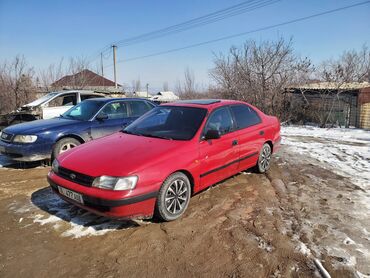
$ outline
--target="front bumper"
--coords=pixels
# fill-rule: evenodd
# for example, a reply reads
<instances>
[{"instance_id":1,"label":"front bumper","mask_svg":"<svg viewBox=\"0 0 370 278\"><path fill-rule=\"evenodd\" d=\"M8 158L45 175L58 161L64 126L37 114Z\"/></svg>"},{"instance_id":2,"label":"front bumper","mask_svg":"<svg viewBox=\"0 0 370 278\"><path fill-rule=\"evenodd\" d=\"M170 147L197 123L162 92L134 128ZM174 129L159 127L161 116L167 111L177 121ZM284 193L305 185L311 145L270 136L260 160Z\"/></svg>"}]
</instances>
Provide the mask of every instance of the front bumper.
<instances>
[{"instance_id":1,"label":"front bumper","mask_svg":"<svg viewBox=\"0 0 370 278\"><path fill-rule=\"evenodd\" d=\"M96 214L112 218L128 219L133 218L151 218L154 212L154 208L158 191L154 191L140 194L141 195L135 195L128 193L117 192L117 198L113 199L109 199L99 194L109 191L95 188L87 187L77 184L62 178L52 172L49 172L47 179L53 191L67 202ZM58 187L62 187L73 191L82 195L83 201L83 205L59 193Z\"/></svg>"},{"instance_id":2,"label":"front bumper","mask_svg":"<svg viewBox=\"0 0 370 278\"><path fill-rule=\"evenodd\" d=\"M51 154L51 147L47 144L32 143L28 144L18 144L10 142L8 143L0 140L0 154L4 155L14 160L27 162L40 160L49 159Z\"/></svg>"}]
</instances>

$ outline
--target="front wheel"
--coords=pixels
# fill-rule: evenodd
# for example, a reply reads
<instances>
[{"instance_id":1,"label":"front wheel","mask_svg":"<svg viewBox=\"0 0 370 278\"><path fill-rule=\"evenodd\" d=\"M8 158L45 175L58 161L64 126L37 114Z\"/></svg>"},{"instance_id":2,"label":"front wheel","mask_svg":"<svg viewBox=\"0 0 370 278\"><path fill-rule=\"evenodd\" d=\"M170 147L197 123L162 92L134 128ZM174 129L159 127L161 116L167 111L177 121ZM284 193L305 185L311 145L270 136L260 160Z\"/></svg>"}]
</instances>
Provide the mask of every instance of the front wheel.
<instances>
[{"instance_id":1,"label":"front wheel","mask_svg":"<svg viewBox=\"0 0 370 278\"><path fill-rule=\"evenodd\" d=\"M67 137L69 138L64 138L58 141L55 145L52 152L52 160L56 158L58 155L75 147L81 144L77 139Z\"/></svg>"},{"instance_id":2,"label":"front wheel","mask_svg":"<svg viewBox=\"0 0 370 278\"><path fill-rule=\"evenodd\" d=\"M168 177L163 183L159 192L158 197L156 203L155 214L160 220L167 221L172 221L177 219L184 213L188 206L190 200L191 194L191 188L190 183L188 177L184 174L180 172L176 172Z\"/></svg>"},{"instance_id":3,"label":"front wheel","mask_svg":"<svg viewBox=\"0 0 370 278\"><path fill-rule=\"evenodd\" d=\"M271 146L269 144L265 143L262 148L259 155L258 161L256 167L258 172L261 173L265 173L270 167L271 154L272 154Z\"/></svg>"}]
</instances>

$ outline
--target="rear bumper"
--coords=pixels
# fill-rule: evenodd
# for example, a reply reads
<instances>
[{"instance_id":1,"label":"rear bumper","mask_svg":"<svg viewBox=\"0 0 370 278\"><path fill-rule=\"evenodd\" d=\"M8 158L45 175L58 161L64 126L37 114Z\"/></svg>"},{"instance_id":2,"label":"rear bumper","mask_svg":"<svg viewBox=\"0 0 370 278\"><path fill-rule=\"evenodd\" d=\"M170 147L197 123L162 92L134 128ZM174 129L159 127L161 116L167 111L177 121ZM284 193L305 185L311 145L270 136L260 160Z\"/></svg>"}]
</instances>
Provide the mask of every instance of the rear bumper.
<instances>
[{"instance_id":1,"label":"rear bumper","mask_svg":"<svg viewBox=\"0 0 370 278\"><path fill-rule=\"evenodd\" d=\"M4 155L14 160L27 162L40 160L49 159L51 154L51 147L49 148L47 144L20 144L8 143L0 140L0 154Z\"/></svg>"},{"instance_id":2,"label":"rear bumper","mask_svg":"<svg viewBox=\"0 0 370 278\"><path fill-rule=\"evenodd\" d=\"M128 219L133 218L149 218L153 217L155 202L159 191L155 191L133 196L121 197L117 199L108 199L95 195L89 195L84 192L84 186L78 185L71 187L71 182L63 179L53 173L49 173L47 178L51 188L58 195L67 202L96 214L112 218ZM83 205L61 194L58 189L58 186L74 191L82 195L83 201ZM99 189L95 190L99 192ZM80 190L77 188L80 187Z\"/></svg>"}]
</instances>

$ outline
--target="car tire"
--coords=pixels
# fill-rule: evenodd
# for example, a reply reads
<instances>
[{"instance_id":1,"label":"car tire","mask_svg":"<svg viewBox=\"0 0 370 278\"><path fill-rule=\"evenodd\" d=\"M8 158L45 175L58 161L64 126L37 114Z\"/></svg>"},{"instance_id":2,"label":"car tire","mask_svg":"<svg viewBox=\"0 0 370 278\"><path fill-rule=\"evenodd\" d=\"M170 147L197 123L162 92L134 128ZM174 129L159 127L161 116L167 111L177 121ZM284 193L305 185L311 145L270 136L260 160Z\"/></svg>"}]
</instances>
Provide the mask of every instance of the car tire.
<instances>
[{"instance_id":1,"label":"car tire","mask_svg":"<svg viewBox=\"0 0 370 278\"><path fill-rule=\"evenodd\" d=\"M159 192L156 203L155 212L155 217L162 221L172 221L177 219L183 215L188 206L190 200L191 194L191 186L188 177L184 174L180 172L177 172L170 175L163 183Z\"/></svg>"},{"instance_id":2,"label":"car tire","mask_svg":"<svg viewBox=\"0 0 370 278\"><path fill-rule=\"evenodd\" d=\"M57 142L54 146L53 150L52 151L51 161L52 161L60 154L64 152L81 144L81 142L74 138L68 137L66 138L64 138L58 141Z\"/></svg>"},{"instance_id":3,"label":"car tire","mask_svg":"<svg viewBox=\"0 0 370 278\"><path fill-rule=\"evenodd\" d=\"M260 151L258 161L256 166L256 170L260 173L265 173L270 167L271 158L272 152L271 146L267 143L265 143L262 147Z\"/></svg>"}]
</instances>

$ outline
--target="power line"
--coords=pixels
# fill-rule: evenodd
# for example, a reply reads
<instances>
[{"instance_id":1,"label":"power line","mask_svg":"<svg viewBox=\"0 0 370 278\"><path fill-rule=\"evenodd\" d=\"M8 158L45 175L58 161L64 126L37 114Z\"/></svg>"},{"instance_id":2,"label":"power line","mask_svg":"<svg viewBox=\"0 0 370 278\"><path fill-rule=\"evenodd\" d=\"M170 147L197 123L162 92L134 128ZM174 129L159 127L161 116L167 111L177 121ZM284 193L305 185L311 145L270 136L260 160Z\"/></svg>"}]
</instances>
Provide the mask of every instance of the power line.
<instances>
[{"instance_id":1,"label":"power line","mask_svg":"<svg viewBox=\"0 0 370 278\"><path fill-rule=\"evenodd\" d=\"M216 11L181 23L160 29L129 38L122 40L114 42L113 44L119 46L126 46L144 42L150 40L181 32L194 28L203 26L234 16L264 7L276 3L282 0L248 0L233 6ZM91 61L92 61L99 57L100 53L109 51L112 44L110 44L102 48L89 57Z\"/></svg>"},{"instance_id":2,"label":"power line","mask_svg":"<svg viewBox=\"0 0 370 278\"><path fill-rule=\"evenodd\" d=\"M249 1L233 6L229 8L220 10L216 12L200 17L178 24L171 26L155 31L116 42L117 45L121 46L125 46L143 42L149 40L181 32L197 27L203 26L212 23L237 15L263 7L277 2L282 0L252 0L254 1Z\"/></svg>"},{"instance_id":3,"label":"power line","mask_svg":"<svg viewBox=\"0 0 370 278\"><path fill-rule=\"evenodd\" d=\"M298 18L280 23L263 27L256 29L232 35L222 37L215 39L202 42L182 47L163 51L146 55L131 58L117 61L117 63L127 62L147 58L162 55L183 50L196 47L229 39L249 34L270 29L302 21L329 14L337 12L370 3L369 1L362 2L346 6L318 13L303 17ZM113 64L106 66L107 67L111 67Z\"/></svg>"}]
</instances>

